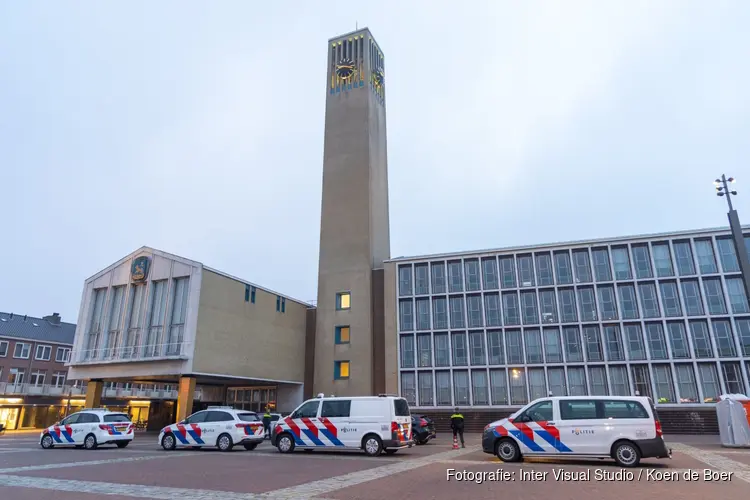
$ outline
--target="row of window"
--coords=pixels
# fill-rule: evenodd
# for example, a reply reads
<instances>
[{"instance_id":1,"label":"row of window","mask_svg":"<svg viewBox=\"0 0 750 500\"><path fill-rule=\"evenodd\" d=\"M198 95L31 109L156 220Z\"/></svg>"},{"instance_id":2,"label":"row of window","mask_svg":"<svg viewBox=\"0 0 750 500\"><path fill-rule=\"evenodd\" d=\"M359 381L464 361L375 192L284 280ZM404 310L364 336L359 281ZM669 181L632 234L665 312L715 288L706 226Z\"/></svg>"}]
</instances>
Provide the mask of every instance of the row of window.
<instances>
[{"instance_id":1,"label":"row of window","mask_svg":"<svg viewBox=\"0 0 750 500\"><path fill-rule=\"evenodd\" d=\"M245 285L244 298L245 302L249 302L254 304L256 301L257 287L250 285ZM281 296L277 295L276 300L276 311L278 312L285 313L286 305L286 298Z\"/></svg>"},{"instance_id":2,"label":"row of window","mask_svg":"<svg viewBox=\"0 0 750 500\"><path fill-rule=\"evenodd\" d=\"M716 256L717 252L723 273L740 272L739 264L732 239L728 237L719 237L714 240L710 237L615 246L586 248L483 257L400 265L398 269L398 290L400 296L469 292L505 288L563 285L578 283L604 282L616 280L648 279L656 277L690 276L698 274L714 274L719 272ZM750 235L745 237L745 243L750 256Z\"/></svg>"},{"instance_id":3,"label":"row of window","mask_svg":"<svg viewBox=\"0 0 750 500\"><path fill-rule=\"evenodd\" d=\"M84 355L85 359L133 358L162 356L179 353L183 342L189 287L189 277L183 277L170 280L153 281L149 284L135 284L128 286L94 289Z\"/></svg>"},{"instance_id":4,"label":"row of window","mask_svg":"<svg viewBox=\"0 0 750 500\"><path fill-rule=\"evenodd\" d=\"M147 392L150 391L172 391L177 389L177 386L172 384L135 383L125 382L118 383L116 382L104 382L104 389L109 390L122 390L129 391L134 390ZM77 384L80 381L76 381Z\"/></svg>"},{"instance_id":5,"label":"row of window","mask_svg":"<svg viewBox=\"0 0 750 500\"><path fill-rule=\"evenodd\" d=\"M454 329L523 325L528 325L651 318L714 315L739 314L750 313L750 306L740 277L729 277L724 280L726 285L726 295L720 278L702 278L703 294L698 280L666 281L632 284L604 285L505 292L488 292L476 294L399 299L398 323L399 331Z\"/></svg>"},{"instance_id":6,"label":"row of window","mask_svg":"<svg viewBox=\"0 0 750 500\"><path fill-rule=\"evenodd\" d=\"M29 359L32 347L31 343L22 342L16 341L13 348L13 358L18 359ZM34 359L41 361L50 361L53 347L49 345L37 345ZM55 361L63 363L69 361L71 349L63 347L56 347ZM0 342L0 357L5 357L8 355L10 343L4 340Z\"/></svg>"},{"instance_id":7,"label":"row of window","mask_svg":"<svg viewBox=\"0 0 750 500\"><path fill-rule=\"evenodd\" d=\"M712 335L707 321L695 320L688 323L690 335L686 333L685 322L666 322L666 333L662 323L645 323L645 330L638 324L612 325L596 325L536 328L457 332L441 332L418 334L400 334L400 368L412 368L515 365L526 364L701 359L750 357L750 318L736 319L738 348L731 324L727 319L711 321Z\"/></svg>"},{"instance_id":8,"label":"row of window","mask_svg":"<svg viewBox=\"0 0 750 500\"><path fill-rule=\"evenodd\" d=\"M720 362L699 363L649 364L523 368L506 368L412 371L402 371L400 378L400 393L411 405L420 407L443 406L520 406L536 399L550 396L629 396L634 395L647 396L659 404L718 402L720 394L733 393L746 394L747 385L740 362ZM750 365L744 367L750 374Z\"/></svg>"},{"instance_id":9,"label":"row of window","mask_svg":"<svg viewBox=\"0 0 750 500\"><path fill-rule=\"evenodd\" d=\"M26 376L26 370L22 368L11 368L8 370L7 383L13 385L20 385L26 383L25 374ZM28 383L33 386L41 386L45 384L47 374L47 370L34 370L30 372ZM52 373L51 380L51 384L55 387L61 387L65 385L67 374L65 371L56 371ZM0 380L2 380L2 367L0 367Z\"/></svg>"}]
</instances>

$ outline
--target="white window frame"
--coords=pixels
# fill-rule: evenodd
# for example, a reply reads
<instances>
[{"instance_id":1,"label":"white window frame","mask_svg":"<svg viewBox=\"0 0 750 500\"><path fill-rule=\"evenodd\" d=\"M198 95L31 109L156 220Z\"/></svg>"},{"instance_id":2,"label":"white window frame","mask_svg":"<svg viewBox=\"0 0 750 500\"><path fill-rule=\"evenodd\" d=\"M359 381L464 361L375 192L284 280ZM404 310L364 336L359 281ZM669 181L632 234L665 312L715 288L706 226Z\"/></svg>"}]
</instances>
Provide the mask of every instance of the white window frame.
<instances>
[{"instance_id":1,"label":"white window frame","mask_svg":"<svg viewBox=\"0 0 750 500\"><path fill-rule=\"evenodd\" d=\"M32 371L30 375L30 380L29 385L36 387L43 386L46 379L46 370L35 369L37 370ZM40 377L41 379L41 383L39 383Z\"/></svg>"},{"instance_id":2,"label":"white window frame","mask_svg":"<svg viewBox=\"0 0 750 500\"><path fill-rule=\"evenodd\" d=\"M35 356L35 360L46 361L51 361L52 348L53 347L49 345L39 344L36 347ZM48 354L46 358L43 356L45 348L49 350ZM39 354L41 350L41 355Z\"/></svg>"},{"instance_id":3,"label":"white window frame","mask_svg":"<svg viewBox=\"0 0 750 500\"><path fill-rule=\"evenodd\" d=\"M57 371L52 374L53 383L54 387L64 387L67 380L67 373L63 371ZM61 378L62 382L59 382Z\"/></svg>"},{"instance_id":4,"label":"white window frame","mask_svg":"<svg viewBox=\"0 0 750 500\"><path fill-rule=\"evenodd\" d=\"M57 347L55 361L57 362L64 363L69 361L70 357L71 348L63 347ZM61 355L62 352L62 357Z\"/></svg>"},{"instance_id":5,"label":"white window frame","mask_svg":"<svg viewBox=\"0 0 750 500\"><path fill-rule=\"evenodd\" d=\"M31 345L30 343L20 342L16 342L14 348L13 358L16 359L29 359L30 355ZM16 351L18 350L19 346L23 346L21 348L21 354L20 356L16 355ZM23 353L24 347L28 349L25 356L23 356Z\"/></svg>"}]
</instances>

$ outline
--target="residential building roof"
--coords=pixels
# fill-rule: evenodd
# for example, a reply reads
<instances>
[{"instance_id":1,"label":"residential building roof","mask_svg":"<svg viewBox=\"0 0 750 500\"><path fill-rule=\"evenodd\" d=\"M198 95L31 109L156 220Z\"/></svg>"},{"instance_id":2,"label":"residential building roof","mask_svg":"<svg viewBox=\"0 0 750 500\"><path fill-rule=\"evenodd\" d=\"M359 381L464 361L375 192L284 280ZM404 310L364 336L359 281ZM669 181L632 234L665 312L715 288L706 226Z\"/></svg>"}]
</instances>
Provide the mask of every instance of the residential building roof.
<instances>
[{"instance_id":1,"label":"residential building roof","mask_svg":"<svg viewBox=\"0 0 750 500\"><path fill-rule=\"evenodd\" d=\"M40 318L24 315L0 312L0 337L5 337L36 341L49 342L73 345L76 327L73 323L62 322L59 313L54 313L51 315Z\"/></svg>"}]
</instances>

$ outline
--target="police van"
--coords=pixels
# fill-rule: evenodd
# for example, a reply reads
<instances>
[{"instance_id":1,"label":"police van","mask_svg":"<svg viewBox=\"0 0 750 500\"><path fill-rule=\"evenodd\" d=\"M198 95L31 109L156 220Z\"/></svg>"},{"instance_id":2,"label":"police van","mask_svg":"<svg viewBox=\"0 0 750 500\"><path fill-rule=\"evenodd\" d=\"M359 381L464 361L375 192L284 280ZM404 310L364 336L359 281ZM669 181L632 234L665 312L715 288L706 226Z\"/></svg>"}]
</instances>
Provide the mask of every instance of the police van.
<instances>
[{"instance_id":1,"label":"police van","mask_svg":"<svg viewBox=\"0 0 750 500\"><path fill-rule=\"evenodd\" d=\"M127 414L119 412L114 412L103 409L87 409L72 414L51 426L41 431L40 438L40 444L43 449L49 449L59 446L74 446L78 448L95 449L101 445L114 444L119 448L125 448L134 438L134 426Z\"/></svg>"},{"instance_id":2,"label":"police van","mask_svg":"<svg viewBox=\"0 0 750 500\"><path fill-rule=\"evenodd\" d=\"M660 423L651 399L647 397L593 396L569 396L537 399L507 418L493 422L485 427L482 440L483 452L496 455L505 462L519 461L525 456L547 456L581 458L613 458L620 467L636 467L642 458L671 458L671 452L664 440Z\"/></svg>"},{"instance_id":3,"label":"police van","mask_svg":"<svg viewBox=\"0 0 750 500\"><path fill-rule=\"evenodd\" d=\"M390 455L403 448L411 448L413 444L411 433L411 418L409 405L405 399L394 395L383 395L367 397L329 397L319 394L317 398L306 401L285 418L279 420L272 433L272 444L276 446L281 453L292 453L297 447L307 451L315 449L352 450L363 450L368 456L378 456L384 452Z\"/></svg>"}]
</instances>

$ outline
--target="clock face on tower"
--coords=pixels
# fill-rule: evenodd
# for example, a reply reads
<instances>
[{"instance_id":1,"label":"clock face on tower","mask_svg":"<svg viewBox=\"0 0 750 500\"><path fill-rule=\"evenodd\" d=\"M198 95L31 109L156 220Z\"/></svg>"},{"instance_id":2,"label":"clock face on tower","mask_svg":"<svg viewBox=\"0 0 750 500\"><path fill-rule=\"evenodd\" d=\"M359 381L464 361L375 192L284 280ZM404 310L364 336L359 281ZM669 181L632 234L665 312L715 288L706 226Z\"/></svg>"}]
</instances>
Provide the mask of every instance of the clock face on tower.
<instances>
[{"instance_id":1,"label":"clock face on tower","mask_svg":"<svg viewBox=\"0 0 750 500\"><path fill-rule=\"evenodd\" d=\"M384 88L384 73L382 68L378 68L373 71L372 77L372 81L376 88L380 89Z\"/></svg>"},{"instance_id":2,"label":"clock face on tower","mask_svg":"<svg viewBox=\"0 0 750 500\"><path fill-rule=\"evenodd\" d=\"M335 70L338 77L345 81L351 80L357 71L354 63L351 59L345 58L340 61L336 66Z\"/></svg>"}]
</instances>

